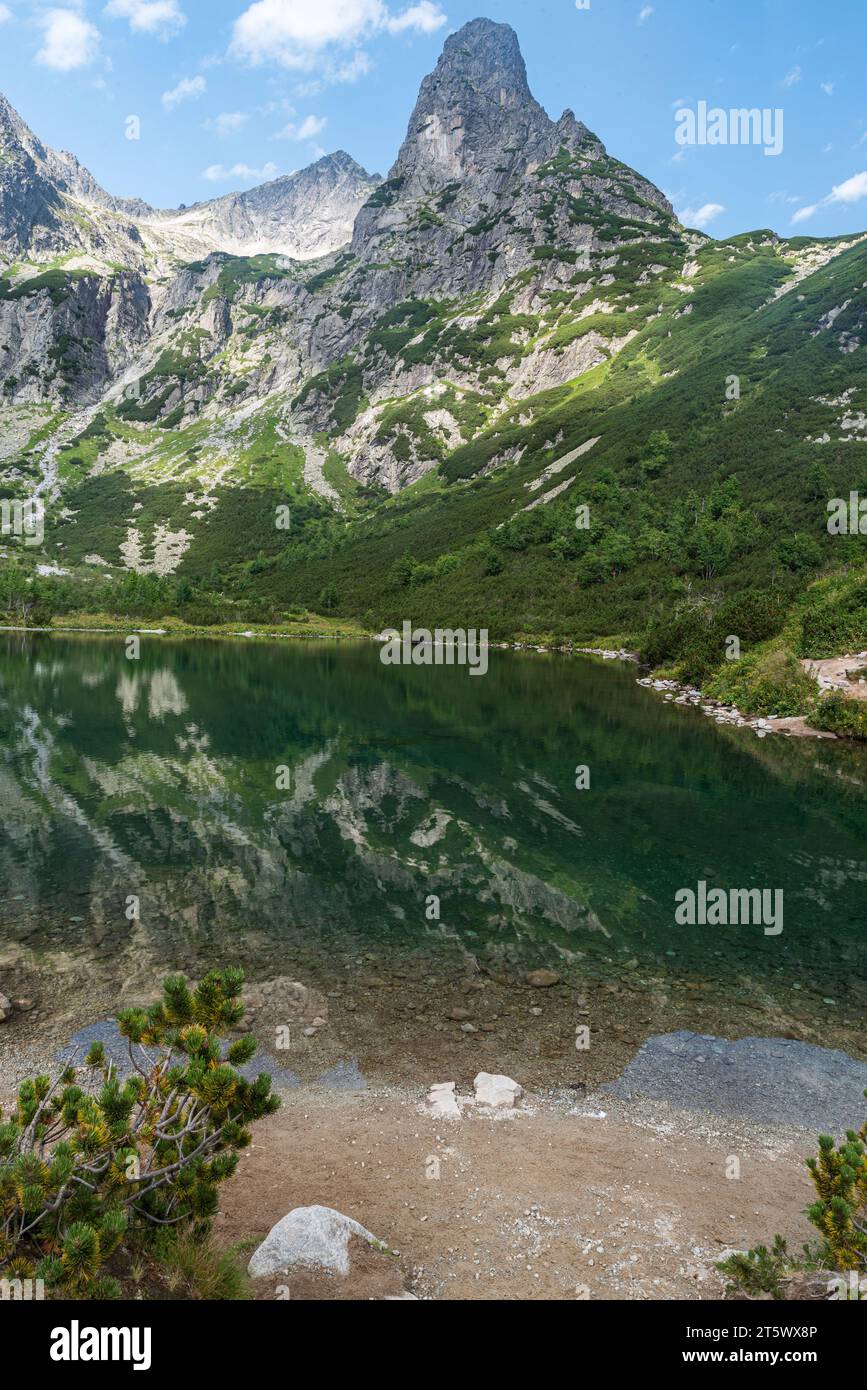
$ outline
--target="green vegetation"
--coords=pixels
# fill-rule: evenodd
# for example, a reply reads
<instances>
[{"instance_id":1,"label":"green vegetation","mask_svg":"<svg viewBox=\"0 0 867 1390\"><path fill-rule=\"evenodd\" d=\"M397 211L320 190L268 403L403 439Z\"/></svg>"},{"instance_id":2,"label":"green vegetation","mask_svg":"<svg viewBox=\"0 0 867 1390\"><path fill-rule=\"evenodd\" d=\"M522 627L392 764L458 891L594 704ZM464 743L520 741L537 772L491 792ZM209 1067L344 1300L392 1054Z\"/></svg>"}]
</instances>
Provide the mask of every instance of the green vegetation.
<instances>
[{"instance_id":1,"label":"green vegetation","mask_svg":"<svg viewBox=\"0 0 867 1390\"><path fill-rule=\"evenodd\" d=\"M85 279L96 279L92 272L79 270L67 271L60 269L51 269L13 285L6 276L0 275L0 300L19 301L43 291L47 291L54 305L59 305L68 297L75 283Z\"/></svg>"},{"instance_id":2,"label":"green vegetation","mask_svg":"<svg viewBox=\"0 0 867 1390\"><path fill-rule=\"evenodd\" d=\"M223 258L212 290L233 302L234 337L224 346L202 329L180 328L130 398L105 408L56 457L67 515L46 533L46 558L72 575L34 577L19 547L28 611L65 619L81 611L188 617L195 627L281 622L281 614L325 607L350 625L387 626L411 596L415 617L431 624L486 626L497 640L527 636L586 646L614 633L651 665L751 714L808 715L822 728L861 737L863 703L822 700L800 661L867 648L867 577L863 536L827 534L827 501L867 487L867 443L839 421L867 409L859 353L841 347L864 336L859 291L867 276L867 246L840 239L841 253L784 295L803 242L778 243L767 231L686 247L677 223L643 199L632 171L604 164L621 189L626 217L606 212L589 188L595 154L563 148L533 179L545 236L533 245L534 262L487 299L481 292L450 301L409 297L380 315L350 353L301 384L289 405L326 455L325 475L340 497L340 511L306 490L302 449L285 436L286 405L263 407L214 447L213 421L198 415L202 401L248 399L269 377L268 335L284 332L271 311L244 299L244 289L276 276L301 275L270 257ZM343 253L302 282L328 313L365 309L362 275L393 274L398 263L362 266ZM158 526L188 535L189 545L171 579L117 577L117 565L133 525L147 548ZM367 442L411 486L390 497L380 481L358 482ZM13 463L18 493L41 475L36 435ZM417 373L424 385L392 399L380 397L384 370ZM423 205L431 214L447 216L460 191L451 185ZM596 232L577 253L564 218ZM108 467L104 459L115 440L129 447L129 463ZM290 504L290 533L274 527L275 507ZM344 436L375 399L363 436ZM370 202L384 206L400 189L385 183ZM71 370L72 347L58 344L58 369ZM107 575L84 563L94 553L109 562ZM404 556L412 557L413 581L399 577ZM500 215L479 207L480 222L495 224ZM740 659L729 660L732 636L740 643ZM816 331L834 309L833 331Z\"/></svg>"},{"instance_id":3,"label":"green vegetation","mask_svg":"<svg viewBox=\"0 0 867 1390\"><path fill-rule=\"evenodd\" d=\"M239 1152L251 1142L251 1125L280 1106L266 1073L249 1082L237 1068L251 1060L257 1046L249 1035L232 1042L224 1053L220 1037L237 1027L245 1011L240 1000L242 971L209 972L193 991L181 975L166 979L162 1000L148 1009L127 1009L118 1015L119 1032L126 1039L132 1070L124 1081L98 1041L91 1046L82 1068L70 1064L53 1081L47 1074L21 1084L15 1109L0 1125L0 1274L9 1279L40 1279L54 1297L102 1299L120 1296L132 1263L144 1252L168 1260L175 1275L200 1281L204 1261L193 1254L188 1239L205 1240L218 1207L218 1187L236 1170ZM237 1288L223 1260L208 1260L211 1286Z\"/></svg>"}]
</instances>

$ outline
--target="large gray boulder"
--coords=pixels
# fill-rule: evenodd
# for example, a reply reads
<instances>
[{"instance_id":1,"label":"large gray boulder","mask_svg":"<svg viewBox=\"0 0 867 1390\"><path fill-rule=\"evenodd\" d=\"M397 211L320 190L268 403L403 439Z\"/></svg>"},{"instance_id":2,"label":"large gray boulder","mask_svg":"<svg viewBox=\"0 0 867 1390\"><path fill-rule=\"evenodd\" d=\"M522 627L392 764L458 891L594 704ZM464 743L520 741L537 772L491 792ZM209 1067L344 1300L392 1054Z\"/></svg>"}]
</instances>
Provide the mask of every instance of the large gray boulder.
<instances>
[{"instance_id":1,"label":"large gray boulder","mask_svg":"<svg viewBox=\"0 0 867 1390\"><path fill-rule=\"evenodd\" d=\"M349 1242L353 1235L380 1249L385 1249L385 1245L356 1221L331 1208L319 1205L295 1208L273 1227L251 1258L247 1271L253 1277L286 1274L297 1268L327 1270L346 1276L350 1269Z\"/></svg>"}]
</instances>

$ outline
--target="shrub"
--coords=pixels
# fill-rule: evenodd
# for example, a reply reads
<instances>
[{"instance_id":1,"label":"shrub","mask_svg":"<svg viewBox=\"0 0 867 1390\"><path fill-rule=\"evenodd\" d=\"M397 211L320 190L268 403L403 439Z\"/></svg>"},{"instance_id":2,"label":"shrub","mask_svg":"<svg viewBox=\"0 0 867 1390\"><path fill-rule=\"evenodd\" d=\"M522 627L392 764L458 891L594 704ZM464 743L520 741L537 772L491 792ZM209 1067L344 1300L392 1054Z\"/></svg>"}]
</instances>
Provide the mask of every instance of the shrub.
<instances>
[{"instance_id":1,"label":"shrub","mask_svg":"<svg viewBox=\"0 0 867 1390\"><path fill-rule=\"evenodd\" d=\"M867 1124L866 1120L858 1132L848 1131L844 1142L836 1146L832 1136L819 1136L819 1155L806 1161L818 1199L805 1212L822 1237L821 1243L813 1247L805 1246L801 1258L789 1258L785 1241L777 1234L770 1250L761 1245L744 1253L738 1252L715 1266L731 1280L729 1287L754 1295L769 1293L775 1298L782 1297L782 1280L790 1274L804 1269L826 1269L830 1271L867 1273Z\"/></svg>"},{"instance_id":2,"label":"shrub","mask_svg":"<svg viewBox=\"0 0 867 1390\"><path fill-rule=\"evenodd\" d=\"M817 705L813 723L820 729L854 738L867 739L867 702L847 698L841 693L837 692L821 700Z\"/></svg>"},{"instance_id":3,"label":"shrub","mask_svg":"<svg viewBox=\"0 0 867 1390\"><path fill-rule=\"evenodd\" d=\"M765 646L735 662L726 663L706 686L706 694L736 706L752 715L789 717L808 714L816 696L816 684L804 671L797 659L787 649L777 646Z\"/></svg>"},{"instance_id":4,"label":"shrub","mask_svg":"<svg viewBox=\"0 0 867 1390\"><path fill-rule=\"evenodd\" d=\"M825 1135L819 1137L819 1156L806 1160L818 1199L807 1210L808 1218L824 1237L826 1255L832 1268L842 1271L854 1270L867 1272L867 1147L867 1120L858 1132L848 1130L845 1142L836 1147L833 1138Z\"/></svg>"},{"instance_id":5,"label":"shrub","mask_svg":"<svg viewBox=\"0 0 867 1390\"><path fill-rule=\"evenodd\" d=\"M127 1041L133 1072L123 1083L99 1042L92 1046L81 1069L68 1065L53 1082L46 1074L22 1083L14 1112L0 1126L0 1270L7 1278L40 1278L58 1296L107 1299L119 1295L119 1283L106 1270L106 1263L131 1244L153 1241L160 1230L205 1235L218 1205L217 1189L236 1169L239 1151L250 1142L249 1124L279 1108L267 1074L249 1082L235 1068L253 1057L256 1042L247 1036L230 1045L224 1057L219 1036L241 1021L241 970L211 971L193 991L181 975L165 980L162 1000L148 1009L127 1009L118 1015L118 1028Z\"/></svg>"},{"instance_id":6,"label":"shrub","mask_svg":"<svg viewBox=\"0 0 867 1390\"><path fill-rule=\"evenodd\" d=\"M731 1286L751 1295L757 1296L768 1292L775 1299L782 1299L782 1280L789 1273L790 1263L785 1240L777 1235L770 1250L764 1246L758 1246L746 1252L737 1252L715 1266L730 1279Z\"/></svg>"}]
</instances>

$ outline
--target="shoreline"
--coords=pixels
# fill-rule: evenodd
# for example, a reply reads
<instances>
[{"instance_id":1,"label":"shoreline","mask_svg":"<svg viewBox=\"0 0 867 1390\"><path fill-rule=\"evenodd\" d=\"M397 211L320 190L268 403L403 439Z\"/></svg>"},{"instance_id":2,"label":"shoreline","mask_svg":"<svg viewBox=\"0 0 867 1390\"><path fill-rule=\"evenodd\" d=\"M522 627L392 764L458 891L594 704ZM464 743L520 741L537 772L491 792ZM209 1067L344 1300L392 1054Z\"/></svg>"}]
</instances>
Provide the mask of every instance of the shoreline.
<instances>
[{"instance_id":1,"label":"shoreline","mask_svg":"<svg viewBox=\"0 0 867 1390\"><path fill-rule=\"evenodd\" d=\"M796 1251L812 1234L803 1212L812 1191L802 1156L816 1142L796 1127L769 1128L644 1100L625 1102L596 1092L583 1096L560 1090L527 1092L513 1111L472 1107L454 1121L432 1114L421 1087L380 1086L360 1093L308 1088L286 1094L281 1110L258 1126L236 1176L223 1191L214 1237L223 1249L243 1242L245 1253L264 1238L273 1225L297 1207L324 1205L356 1220L388 1248L387 1256L352 1247L347 1276L297 1270L255 1280L256 1299L347 1300L414 1298L427 1301L478 1300L721 1300L727 1282L714 1265L734 1251L767 1241L778 1230ZM741 1181L724 1181L730 1154L739 1154L743 1166Z\"/></svg>"},{"instance_id":2,"label":"shoreline","mask_svg":"<svg viewBox=\"0 0 867 1390\"><path fill-rule=\"evenodd\" d=\"M697 708L719 725L753 730L760 739L773 734L797 738L812 738L827 741L846 741L842 735L813 728L806 715L784 717L744 715L737 707L707 696L697 687L666 678L655 678L636 652L623 648L551 645L531 638L525 641L494 640L482 645L488 648L543 654L592 657L636 665L650 673L635 682L679 707ZM147 628L118 623L111 625L72 627L39 627L0 625L0 632L25 634L96 636L150 636L183 639L292 641L297 640L363 641L382 642L381 634L341 628L330 632L311 627L300 630L265 628L229 629L223 624L217 628L167 627Z\"/></svg>"},{"instance_id":3,"label":"shoreline","mask_svg":"<svg viewBox=\"0 0 867 1390\"><path fill-rule=\"evenodd\" d=\"M745 715L737 707L704 695L702 691L694 686L682 684L673 679L657 678L649 675L638 680L637 684L657 694L663 695L665 702L681 707L696 708L719 725L738 728L748 728L755 732L760 739L770 734L780 734L789 737L839 741L839 736L831 732L817 729L810 725L805 715L788 717L772 716L761 717Z\"/></svg>"}]
</instances>

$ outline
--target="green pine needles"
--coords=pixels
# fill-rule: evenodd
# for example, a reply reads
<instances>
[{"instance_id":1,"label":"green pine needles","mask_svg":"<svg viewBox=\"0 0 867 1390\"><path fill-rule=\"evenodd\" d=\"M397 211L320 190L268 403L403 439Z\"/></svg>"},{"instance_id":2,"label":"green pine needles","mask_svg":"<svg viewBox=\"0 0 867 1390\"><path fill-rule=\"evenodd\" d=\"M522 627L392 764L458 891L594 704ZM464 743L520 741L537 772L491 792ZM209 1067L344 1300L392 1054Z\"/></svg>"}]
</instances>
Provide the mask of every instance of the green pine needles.
<instances>
[{"instance_id":1,"label":"green pine needles","mask_svg":"<svg viewBox=\"0 0 867 1390\"><path fill-rule=\"evenodd\" d=\"M127 1039L132 1073L122 1082L100 1043L93 1044L82 1067L69 1066L54 1080L45 1074L21 1084L14 1112L7 1118L0 1114L0 1278L43 1280L48 1291L60 1297L105 1299L118 1296L121 1288L111 1271L126 1249L154 1244L166 1231L206 1235L218 1206L218 1188L236 1169L240 1151L251 1141L250 1125L280 1107L266 1073L249 1082L236 1068L250 1061L257 1047L250 1036L231 1043L224 1055L220 1037L236 1026L245 1012L240 997L243 972L233 969L211 972L193 989L182 975L165 980L162 1000L147 1009L128 1009L117 1015L120 1032Z\"/></svg>"}]
</instances>

